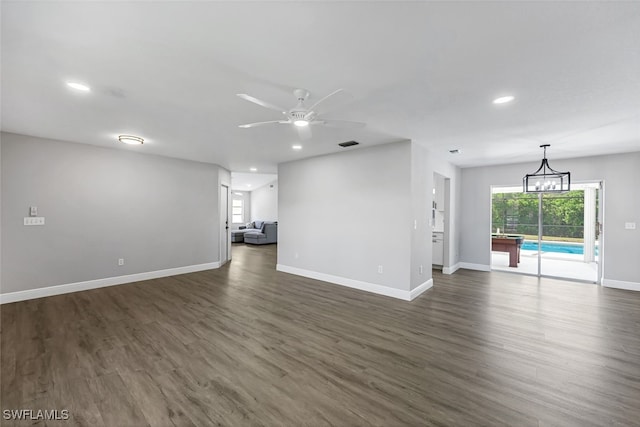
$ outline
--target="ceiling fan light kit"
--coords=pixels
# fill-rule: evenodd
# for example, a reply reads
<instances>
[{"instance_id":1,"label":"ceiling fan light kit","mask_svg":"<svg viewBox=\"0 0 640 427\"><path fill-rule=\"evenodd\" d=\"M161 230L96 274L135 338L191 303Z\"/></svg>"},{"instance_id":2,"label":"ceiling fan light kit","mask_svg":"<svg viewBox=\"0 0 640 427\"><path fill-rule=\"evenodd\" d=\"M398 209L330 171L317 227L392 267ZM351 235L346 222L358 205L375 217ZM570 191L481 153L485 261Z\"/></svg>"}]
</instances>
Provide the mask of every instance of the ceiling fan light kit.
<instances>
[{"instance_id":1,"label":"ceiling fan light kit","mask_svg":"<svg viewBox=\"0 0 640 427\"><path fill-rule=\"evenodd\" d=\"M291 124L299 128L305 128L311 125L321 125L340 128L355 128L364 127L365 123L349 121L334 120L319 118L319 114L316 111L316 107L331 97L343 91L343 89L339 89L320 99L310 107L306 106L305 102L310 95L309 91L302 89L296 89L292 92L298 101L295 107L288 110L268 102L259 99L247 94L237 94L237 96L245 100L256 104L265 108L271 109L279 112L285 116L287 120L273 120L269 121L244 124L239 125L240 128L249 128L266 125L279 124Z\"/></svg>"}]
</instances>

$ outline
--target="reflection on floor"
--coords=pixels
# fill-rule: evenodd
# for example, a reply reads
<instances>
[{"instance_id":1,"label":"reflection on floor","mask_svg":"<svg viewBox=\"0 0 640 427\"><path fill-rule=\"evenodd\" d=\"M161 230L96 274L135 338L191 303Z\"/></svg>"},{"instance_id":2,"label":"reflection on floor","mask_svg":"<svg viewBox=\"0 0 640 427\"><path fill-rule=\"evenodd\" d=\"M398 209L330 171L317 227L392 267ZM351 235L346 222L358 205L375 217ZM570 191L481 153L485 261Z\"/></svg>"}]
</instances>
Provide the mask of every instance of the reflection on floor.
<instances>
[{"instance_id":1,"label":"reflection on floor","mask_svg":"<svg viewBox=\"0 0 640 427\"><path fill-rule=\"evenodd\" d=\"M597 263L585 263L583 259L583 255L542 252L542 275L594 282L597 282ZM509 254L502 252L492 252L491 257L491 269L496 270L536 275L538 267L537 251L522 250L520 261L517 268L513 267L509 267Z\"/></svg>"}]
</instances>

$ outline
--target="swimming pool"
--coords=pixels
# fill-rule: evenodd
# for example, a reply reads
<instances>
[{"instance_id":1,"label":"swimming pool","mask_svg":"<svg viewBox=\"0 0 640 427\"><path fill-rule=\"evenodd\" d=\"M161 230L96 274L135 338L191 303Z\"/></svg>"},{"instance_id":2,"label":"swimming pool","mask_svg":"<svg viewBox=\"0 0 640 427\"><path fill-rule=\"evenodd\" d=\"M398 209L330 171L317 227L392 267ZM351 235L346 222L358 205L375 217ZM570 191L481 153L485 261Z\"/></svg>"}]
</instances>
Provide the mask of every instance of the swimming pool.
<instances>
[{"instance_id":1,"label":"swimming pool","mask_svg":"<svg viewBox=\"0 0 640 427\"><path fill-rule=\"evenodd\" d=\"M567 253L568 254L584 254L584 245L581 243L555 242L544 242L544 240L541 244L541 250L544 252ZM523 250L527 250L538 251L538 245L537 241L525 240L520 248ZM597 254L597 247L596 252Z\"/></svg>"}]
</instances>

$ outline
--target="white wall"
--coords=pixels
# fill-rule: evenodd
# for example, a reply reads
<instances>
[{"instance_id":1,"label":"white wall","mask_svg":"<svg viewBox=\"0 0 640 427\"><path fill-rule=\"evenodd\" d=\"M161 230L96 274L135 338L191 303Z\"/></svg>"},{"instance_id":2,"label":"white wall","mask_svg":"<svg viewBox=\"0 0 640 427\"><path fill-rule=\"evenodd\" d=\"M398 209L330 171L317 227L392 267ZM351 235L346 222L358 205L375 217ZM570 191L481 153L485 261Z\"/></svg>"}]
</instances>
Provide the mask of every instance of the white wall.
<instances>
[{"instance_id":1,"label":"white wall","mask_svg":"<svg viewBox=\"0 0 640 427\"><path fill-rule=\"evenodd\" d=\"M266 221L278 221L278 181L276 180L251 192L251 221L259 220Z\"/></svg>"},{"instance_id":2,"label":"white wall","mask_svg":"<svg viewBox=\"0 0 640 427\"><path fill-rule=\"evenodd\" d=\"M283 164L279 164L279 222L278 269L394 296L407 294L410 290L410 226L412 218L411 205L411 145L409 141L366 148L362 148ZM378 273L378 265L383 265L383 274Z\"/></svg>"},{"instance_id":3,"label":"white wall","mask_svg":"<svg viewBox=\"0 0 640 427\"><path fill-rule=\"evenodd\" d=\"M624 226L626 222L635 222L640 226L640 191L637 186L640 181L640 152L624 154L570 159L549 160L554 169L571 171L572 182L601 180L605 182L604 201L604 284L612 285L637 284L640 291L640 229L626 230ZM537 161L522 164L462 169L462 181L461 256L463 262L488 269L490 265L490 231L491 185L520 186L523 176L536 170L541 162Z\"/></svg>"},{"instance_id":4,"label":"white wall","mask_svg":"<svg viewBox=\"0 0 640 427\"><path fill-rule=\"evenodd\" d=\"M409 224L405 224L410 230L411 247L410 288L414 289L432 278L432 231L430 222L433 179L433 175L430 171L429 164L429 154L426 148L412 141L411 146L411 194L412 214Z\"/></svg>"},{"instance_id":5,"label":"white wall","mask_svg":"<svg viewBox=\"0 0 640 427\"><path fill-rule=\"evenodd\" d=\"M141 154L80 144L2 133L2 294L45 287L175 268L215 263L219 258L219 185L229 173L216 165ZM46 226L23 226L23 219L28 213L29 206L37 206L39 215L46 218ZM125 259L125 266L117 266L118 257Z\"/></svg>"}]
</instances>

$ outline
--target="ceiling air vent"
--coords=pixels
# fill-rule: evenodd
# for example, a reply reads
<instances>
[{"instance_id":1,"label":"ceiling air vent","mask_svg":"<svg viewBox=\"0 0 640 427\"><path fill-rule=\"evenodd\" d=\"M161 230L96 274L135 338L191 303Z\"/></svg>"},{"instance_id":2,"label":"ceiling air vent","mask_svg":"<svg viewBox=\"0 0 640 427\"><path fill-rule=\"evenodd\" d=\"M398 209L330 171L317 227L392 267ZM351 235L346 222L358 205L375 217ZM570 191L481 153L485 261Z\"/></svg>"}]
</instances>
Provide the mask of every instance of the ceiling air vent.
<instances>
[{"instance_id":1,"label":"ceiling air vent","mask_svg":"<svg viewBox=\"0 0 640 427\"><path fill-rule=\"evenodd\" d=\"M342 142L344 143L339 143L338 145L344 148L354 146L359 144L358 142L351 140L353 141Z\"/></svg>"}]
</instances>

